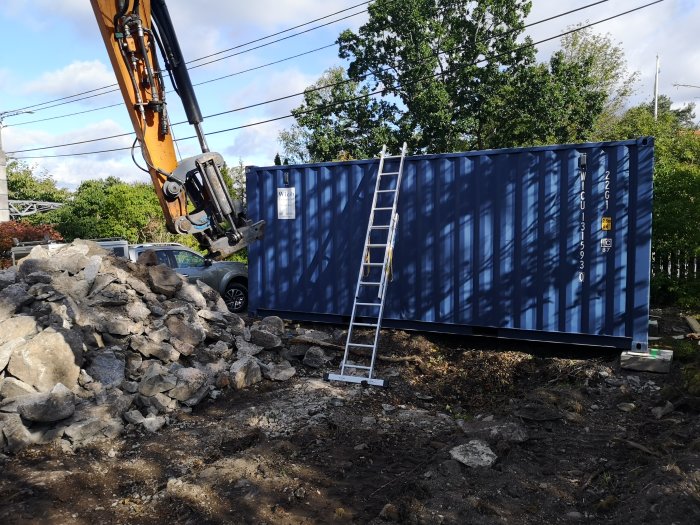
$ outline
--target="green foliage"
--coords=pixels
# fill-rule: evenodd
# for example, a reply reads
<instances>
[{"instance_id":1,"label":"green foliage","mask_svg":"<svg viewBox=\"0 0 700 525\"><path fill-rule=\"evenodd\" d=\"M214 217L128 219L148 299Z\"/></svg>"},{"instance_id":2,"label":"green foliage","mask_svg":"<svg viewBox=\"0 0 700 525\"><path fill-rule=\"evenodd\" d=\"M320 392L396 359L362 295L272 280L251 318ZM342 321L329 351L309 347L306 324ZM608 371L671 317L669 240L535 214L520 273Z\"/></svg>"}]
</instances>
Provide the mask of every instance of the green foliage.
<instances>
[{"instance_id":1,"label":"green foliage","mask_svg":"<svg viewBox=\"0 0 700 525\"><path fill-rule=\"evenodd\" d=\"M519 69L534 61L534 48L522 46L518 41L524 29L524 19L530 11L531 1L495 0L479 0L475 2L455 2L451 0L377 0L368 6L370 20L355 33L346 30L339 39L341 57L351 60L348 70L349 77L357 80L368 78L370 88L382 87L386 94L400 101L401 111L396 123L398 130L396 142L407 141L413 151L443 152L485 147L487 135L492 130L502 104L500 98L502 91Z\"/></svg>"},{"instance_id":2,"label":"green foliage","mask_svg":"<svg viewBox=\"0 0 700 525\"><path fill-rule=\"evenodd\" d=\"M7 164L7 179L9 198L11 200L29 200L49 202L67 202L69 195L68 190L58 188L55 181L47 174L37 174L34 169L21 161L13 160Z\"/></svg>"},{"instance_id":3,"label":"green foliage","mask_svg":"<svg viewBox=\"0 0 700 525\"><path fill-rule=\"evenodd\" d=\"M484 138L488 147L509 147L578 142L591 138L598 117L602 112L607 94L602 90L594 88L592 82L592 62L589 58L581 62L568 60L563 52L557 52L552 56L549 65L543 64L522 69L503 90L498 112L501 116ZM509 125L503 126L504 121Z\"/></svg>"},{"instance_id":4,"label":"green foliage","mask_svg":"<svg viewBox=\"0 0 700 525\"><path fill-rule=\"evenodd\" d=\"M652 104L645 104L629 109L615 126L609 139L626 139L650 135L655 136L654 208L653 229L653 251L659 254L682 252L700 254L700 170L700 136L694 133L695 128L692 124L694 106L692 104L676 110L671 109L671 100L663 95L659 100L658 120L654 120Z\"/></svg>"},{"instance_id":5,"label":"green foliage","mask_svg":"<svg viewBox=\"0 0 700 525\"><path fill-rule=\"evenodd\" d=\"M672 349L674 353L673 358L682 363L690 363L700 357L700 348L698 341L686 339L672 340Z\"/></svg>"},{"instance_id":6,"label":"green foliage","mask_svg":"<svg viewBox=\"0 0 700 525\"><path fill-rule=\"evenodd\" d=\"M693 103L673 110L671 98L660 95L658 103L658 119L654 119L652 102L631 108L623 114L605 139L627 139L650 135L655 137L654 202L652 233L652 249L658 259L664 259L671 255L676 259L679 254L700 255L700 171L700 137L695 132ZM651 290L653 303L659 305L675 304L684 308L700 309L700 282L679 279L663 274L653 276Z\"/></svg>"},{"instance_id":7,"label":"green foliage","mask_svg":"<svg viewBox=\"0 0 700 525\"><path fill-rule=\"evenodd\" d=\"M315 84L305 90L304 103L292 111L297 120L297 125L290 130L280 134L280 140L286 157L294 162L317 162L371 157L377 155L383 144L393 145L395 140L391 124L394 118L394 107L387 102L374 100L368 96L370 92L368 86L362 86L357 82L349 82L342 68L338 67L327 70Z\"/></svg>"},{"instance_id":8,"label":"green foliage","mask_svg":"<svg viewBox=\"0 0 700 525\"><path fill-rule=\"evenodd\" d=\"M603 35L594 33L591 28L580 28L581 24L571 27L578 30L562 37L562 47L563 59L572 64L586 64L589 71L587 89L605 94L603 106L595 121L595 134L599 135L610 131L624 109L625 104L634 91L634 86L639 77L639 72L629 72L623 49L612 41L610 34Z\"/></svg>"},{"instance_id":9,"label":"green foliage","mask_svg":"<svg viewBox=\"0 0 700 525\"><path fill-rule=\"evenodd\" d=\"M578 142L596 138L618 112L631 92L637 74L628 74L622 48L613 44L609 37L596 35L586 29L568 36L547 64L535 64L535 50L528 38L523 39L524 19L530 9L530 1L480 0L472 2L447 0L377 0L369 6L370 19L355 33L346 30L338 39L341 58L349 59L347 74L340 68L329 69L306 93L304 104L293 111L298 123L279 134L287 158L296 163L374 157L385 143L392 152L405 140L411 152L426 153ZM357 99L381 90L381 100Z\"/></svg>"},{"instance_id":10,"label":"green foliage","mask_svg":"<svg viewBox=\"0 0 700 525\"><path fill-rule=\"evenodd\" d=\"M245 210L246 196L246 167L240 159L238 165L230 169L226 164L222 167L221 172L229 193L231 197L234 201L238 201L241 205L243 210Z\"/></svg>"},{"instance_id":11,"label":"green foliage","mask_svg":"<svg viewBox=\"0 0 700 525\"><path fill-rule=\"evenodd\" d=\"M160 237L164 229L158 228L154 221L163 221L162 211L151 185L138 183L130 184L122 182L115 178L111 177L103 180L89 180L82 183L68 203L59 209L42 216L37 216L41 222L54 222L58 231L69 241L77 238L90 239L114 237L120 237L132 242L145 242L153 240L150 236Z\"/></svg>"}]
</instances>

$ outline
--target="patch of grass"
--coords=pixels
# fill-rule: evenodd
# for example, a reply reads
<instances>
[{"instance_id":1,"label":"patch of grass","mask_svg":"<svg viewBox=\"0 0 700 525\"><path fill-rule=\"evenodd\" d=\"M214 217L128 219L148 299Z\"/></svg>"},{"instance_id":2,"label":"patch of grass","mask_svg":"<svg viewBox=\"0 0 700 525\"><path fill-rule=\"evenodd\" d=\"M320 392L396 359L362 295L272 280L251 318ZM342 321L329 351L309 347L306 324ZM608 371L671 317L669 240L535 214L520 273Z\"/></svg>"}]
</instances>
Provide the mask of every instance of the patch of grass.
<instances>
[{"instance_id":1,"label":"patch of grass","mask_svg":"<svg viewBox=\"0 0 700 525\"><path fill-rule=\"evenodd\" d=\"M673 356L674 359L681 363L689 363L695 361L700 355L700 346L697 341L686 339L680 340L673 340L672 344Z\"/></svg>"}]
</instances>

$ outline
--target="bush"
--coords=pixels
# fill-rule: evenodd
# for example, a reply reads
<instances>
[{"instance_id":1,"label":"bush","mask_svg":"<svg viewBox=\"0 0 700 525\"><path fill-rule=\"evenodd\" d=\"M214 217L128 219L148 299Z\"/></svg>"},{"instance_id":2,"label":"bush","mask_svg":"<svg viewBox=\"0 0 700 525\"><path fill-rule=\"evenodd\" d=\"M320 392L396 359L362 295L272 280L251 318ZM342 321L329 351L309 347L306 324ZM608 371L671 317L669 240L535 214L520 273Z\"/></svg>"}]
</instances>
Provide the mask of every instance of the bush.
<instances>
[{"instance_id":1,"label":"bush","mask_svg":"<svg viewBox=\"0 0 700 525\"><path fill-rule=\"evenodd\" d=\"M49 240L59 241L63 240L61 235L50 225L33 225L26 222L10 221L8 222L0 223L0 261L3 268L11 265L11 255L10 251L14 244L15 239L21 242Z\"/></svg>"}]
</instances>

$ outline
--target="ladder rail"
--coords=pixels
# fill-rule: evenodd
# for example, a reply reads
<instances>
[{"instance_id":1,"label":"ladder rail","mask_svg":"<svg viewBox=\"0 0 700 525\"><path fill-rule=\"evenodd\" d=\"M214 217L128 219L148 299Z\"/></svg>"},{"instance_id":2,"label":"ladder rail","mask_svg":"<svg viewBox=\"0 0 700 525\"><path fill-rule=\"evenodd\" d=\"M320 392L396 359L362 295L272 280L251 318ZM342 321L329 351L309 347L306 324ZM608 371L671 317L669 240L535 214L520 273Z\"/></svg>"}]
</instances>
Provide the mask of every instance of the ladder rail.
<instances>
[{"instance_id":1,"label":"ladder rail","mask_svg":"<svg viewBox=\"0 0 700 525\"><path fill-rule=\"evenodd\" d=\"M374 216L376 205L378 198L378 190L380 186L381 175L384 167L384 160L386 156L386 145L383 145L380 156L379 168L378 171L368 224L358 276L353 303L349 328L342 362L341 363L341 375L345 375L345 369L349 353L350 347L348 343L352 340L353 325L356 317L357 305L357 300L360 293L362 277L364 270L363 263L365 262L369 249L367 246L371 237L371 226L374 221Z\"/></svg>"},{"instance_id":2,"label":"ladder rail","mask_svg":"<svg viewBox=\"0 0 700 525\"><path fill-rule=\"evenodd\" d=\"M384 380L378 380L373 378L377 354L377 348L385 306L388 267L393 250L398 219L397 209L399 193L407 147L404 142L400 155L394 156L386 156L386 144L382 148L376 182L358 276L348 332L339 375L331 374L328 378L352 382L361 382L365 380L370 384L382 385ZM380 190L382 178L384 174L384 159L399 159L399 167L397 172L388 172L387 175L397 175L395 190ZM350 347L372 348L369 367L349 362ZM374 335L372 344L352 343L354 327L374 327ZM376 318L376 323L356 322L358 306L363 307L379 307L379 312L371 316ZM379 303L368 303L359 301L362 286L378 286L378 295ZM363 275L366 268L381 267L381 274L379 282L363 282ZM376 211L386 212L390 211L389 225L378 227L374 225ZM372 249L384 247L383 263L366 262ZM371 242L371 237L373 230L388 230L386 243ZM393 196L393 201L391 207L377 205L380 193ZM346 375L345 368L367 370L367 376L363 378ZM370 317L369 313L362 317Z\"/></svg>"}]
</instances>

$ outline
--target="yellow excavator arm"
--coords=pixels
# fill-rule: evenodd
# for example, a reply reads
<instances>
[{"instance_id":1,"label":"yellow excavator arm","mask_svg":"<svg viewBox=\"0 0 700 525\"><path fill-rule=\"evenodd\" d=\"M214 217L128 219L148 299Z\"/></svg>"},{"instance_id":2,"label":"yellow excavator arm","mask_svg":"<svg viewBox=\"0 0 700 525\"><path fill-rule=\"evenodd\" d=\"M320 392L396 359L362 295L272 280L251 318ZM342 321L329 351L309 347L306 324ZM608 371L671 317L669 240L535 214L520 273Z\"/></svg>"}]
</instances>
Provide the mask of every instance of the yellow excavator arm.
<instances>
[{"instance_id":1,"label":"yellow excavator arm","mask_svg":"<svg viewBox=\"0 0 700 525\"><path fill-rule=\"evenodd\" d=\"M168 230L173 233L194 235L213 258L222 258L245 247L264 233L263 221L254 224L244 217L239 203L231 198L221 173L223 159L218 153L210 152L201 126L202 116L167 8L164 0L91 0L91 4L136 135L134 146L140 144L145 162L164 214ZM165 94L164 74L169 76L182 101L189 123L194 126L203 154L178 161L171 133Z\"/></svg>"}]
</instances>

